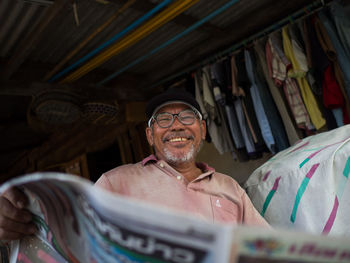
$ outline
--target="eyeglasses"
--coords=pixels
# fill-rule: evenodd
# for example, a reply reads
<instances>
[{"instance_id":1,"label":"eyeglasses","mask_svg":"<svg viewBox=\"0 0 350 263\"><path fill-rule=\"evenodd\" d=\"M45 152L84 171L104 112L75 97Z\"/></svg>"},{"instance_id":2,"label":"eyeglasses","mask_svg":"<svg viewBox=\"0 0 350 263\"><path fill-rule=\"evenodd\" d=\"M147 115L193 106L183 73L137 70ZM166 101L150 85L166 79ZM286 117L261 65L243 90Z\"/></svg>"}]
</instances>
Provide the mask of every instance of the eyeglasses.
<instances>
[{"instance_id":1,"label":"eyeglasses","mask_svg":"<svg viewBox=\"0 0 350 263\"><path fill-rule=\"evenodd\" d=\"M157 122L158 126L162 128L167 128L171 126L174 123L175 117L184 125L192 125L195 121L198 115L199 120L203 120L201 114L197 111L187 109L175 114L168 113L166 112L162 113L152 116L148 122L148 127L151 127L153 119Z\"/></svg>"}]
</instances>

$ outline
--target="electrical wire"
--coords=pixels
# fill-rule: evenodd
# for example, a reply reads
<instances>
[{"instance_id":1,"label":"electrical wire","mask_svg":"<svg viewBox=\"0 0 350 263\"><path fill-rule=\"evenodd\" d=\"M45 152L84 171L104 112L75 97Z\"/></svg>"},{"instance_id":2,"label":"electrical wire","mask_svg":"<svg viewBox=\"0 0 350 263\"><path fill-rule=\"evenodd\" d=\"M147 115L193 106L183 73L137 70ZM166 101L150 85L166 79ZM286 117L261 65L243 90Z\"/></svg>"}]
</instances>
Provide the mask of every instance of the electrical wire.
<instances>
[{"instance_id":1,"label":"electrical wire","mask_svg":"<svg viewBox=\"0 0 350 263\"><path fill-rule=\"evenodd\" d=\"M110 39L105 42L95 49L87 54L83 57L57 74L51 78L48 82L53 82L57 80L72 70L76 68L80 65L100 52L105 48L111 45L117 41L119 39L124 36L129 32L134 29L152 16L156 13L161 9L172 2L174 0L164 0L159 4L144 15L132 23L120 32L115 35Z\"/></svg>"},{"instance_id":2,"label":"electrical wire","mask_svg":"<svg viewBox=\"0 0 350 263\"><path fill-rule=\"evenodd\" d=\"M59 83L67 83L72 82L80 78L103 63L145 37L186 10L192 6L200 0L178 0L173 4L150 20L133 32L94 58L88 63L84 65L68 76L62 81Z\"/></svg>"},{"instance_id":3,"label":"electrical wire","mask_svg":"<svg viewBox=\"0 0 350 263\"><path fill-rule=\"evenodd\" d=\"M49 79L61 69L66 63L84 47L98 34L101 32L111 24L116 18L133 4L137 1L135 0L129 0L110 17L100 26L91 34L86 38L73 50L63 59L55 66L53 70L46 74L44 81L46 81Z\"/></svg>"},{"instance_id":4,"label":"electrical wire","mask_svg":"<svg viewBox=\"0 0 350 263\"><path fill-rule=\"evenodd\" d=\"M196 29L200 26L219 14L227 9L240 0L231 0L202 19L198 21L191 26L174 37L170 39L151 51L137 59L118 71L117 71L113 73L103 80L101 82L97 83L97 86L101 86L122 73L128 69L139 63L156 53L174 42L184 36Z\"/></svg>"}]
</instances>

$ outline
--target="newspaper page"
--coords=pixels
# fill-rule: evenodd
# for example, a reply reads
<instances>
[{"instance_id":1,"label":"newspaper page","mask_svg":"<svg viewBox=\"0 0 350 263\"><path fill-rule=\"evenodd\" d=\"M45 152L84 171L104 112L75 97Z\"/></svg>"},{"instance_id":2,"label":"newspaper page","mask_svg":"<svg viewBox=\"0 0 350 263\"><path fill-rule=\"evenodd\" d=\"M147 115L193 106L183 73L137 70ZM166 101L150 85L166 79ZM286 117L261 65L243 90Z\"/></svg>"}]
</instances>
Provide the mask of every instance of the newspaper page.
<instances>
[{"instance_id":1,"label":"newspaper page","mask_svg":"<svg viewBox=\"0 0 350 263\"><path fill-rule=\"evenodd\" d=\"M217 224L184 214L117 195L94 186L90 181L76 176L57 173L36 173L11 180L0 187L0 194L13 186L20 187L28 196L30 201L29 208L34 215L34 220L39 229L36 234L12 243L10 262L28 263L33 262L59 263L64 262L82 263L93 262L120 262L124 263L149 262L159 263L164 262L184 263L201 262L205 263L220 262L229 262L232 239L232 227L224 224Z\"/></svg>"},{"instance_id":2,"label":"newspaper page","mask_svg":"<svg viewBox=\"0 0 350 263\"><path fill-rule=\"evenodd\" d=\"M271 229L266 229L241 226L234 230L233 248L232 250L234 254L233 258L233 262L238 263L250 263L254 262L265 263L338 263L350 262L350 239L338 237L324 236L283 230Z\"/></svg>"}]
</instances>

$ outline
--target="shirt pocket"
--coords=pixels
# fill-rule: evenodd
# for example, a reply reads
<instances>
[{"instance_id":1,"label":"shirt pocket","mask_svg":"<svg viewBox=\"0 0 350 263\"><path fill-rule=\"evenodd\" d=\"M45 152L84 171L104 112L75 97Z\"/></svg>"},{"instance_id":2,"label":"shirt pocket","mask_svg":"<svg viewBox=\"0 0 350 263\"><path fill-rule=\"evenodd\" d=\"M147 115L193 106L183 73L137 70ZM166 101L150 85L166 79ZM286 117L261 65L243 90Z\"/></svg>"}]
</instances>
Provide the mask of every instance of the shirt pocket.
<instances>
[{"instance_id":1,"label":"shirt pocket","mask_svg":"<svg viewBox=\"0 0 350 263\"><path fill-rule=\"evenodd\" d=\"M211 201L211 206L212 208L214 221L223 222L240 223L241 221L239 210L237 205L234 203L226 199L220 197L212 196L210 197Z\"/></svg>"}]
</instances>

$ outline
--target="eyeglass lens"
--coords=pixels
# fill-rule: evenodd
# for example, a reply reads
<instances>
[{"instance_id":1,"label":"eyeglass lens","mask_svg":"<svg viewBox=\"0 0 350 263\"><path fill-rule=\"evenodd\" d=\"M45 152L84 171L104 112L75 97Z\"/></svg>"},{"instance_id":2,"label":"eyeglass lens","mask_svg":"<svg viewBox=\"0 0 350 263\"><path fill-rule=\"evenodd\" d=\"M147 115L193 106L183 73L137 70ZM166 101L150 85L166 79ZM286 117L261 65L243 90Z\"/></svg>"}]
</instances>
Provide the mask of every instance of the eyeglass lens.
<instances>
[{"instance_id":1,"label":"eyeglass lens","mask_svg":"<svg viewBox=\"0 0 350 263\"><path fill-rule=\"evenodd\" d=\"M192 125L194 122L196 118L196 114L192 111L190 110L186 110L177 114L165 113L161 113L156 116L156 118L155 118L157 123L160 127L165 128L169 127L173 124L175 116L177 116L178 120L184 125Z\"/></svg>"}]
</instances>

